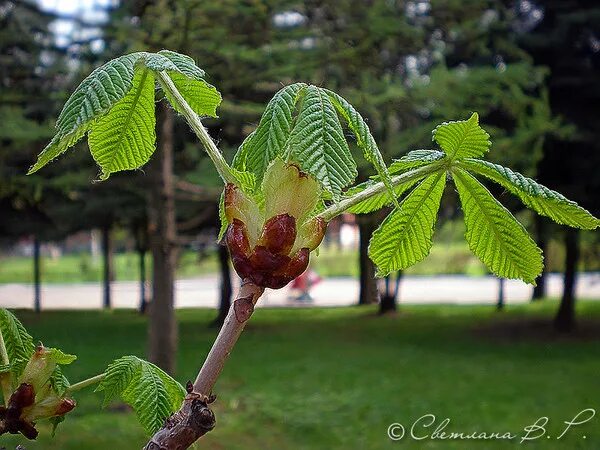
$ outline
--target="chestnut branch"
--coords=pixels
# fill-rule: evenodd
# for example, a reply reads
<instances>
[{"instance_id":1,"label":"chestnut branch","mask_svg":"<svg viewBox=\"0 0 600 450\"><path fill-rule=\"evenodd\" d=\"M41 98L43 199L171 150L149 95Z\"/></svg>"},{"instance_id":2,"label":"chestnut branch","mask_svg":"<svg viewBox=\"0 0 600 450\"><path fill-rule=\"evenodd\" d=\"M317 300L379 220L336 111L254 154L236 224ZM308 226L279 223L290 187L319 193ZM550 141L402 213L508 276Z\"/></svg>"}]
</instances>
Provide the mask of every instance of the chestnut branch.
<instances>
[{"instance_id":1,"label":"chestnut branch","mask_svg":"<svg viewBox=\"0 0 600 450\"><path fill-rule=\"evenodd\" d=\"M214 415L208 406L215 398L212 394L213 388L223 368L226 361L252 313L256 303L265 289L245 280L242 285L236 299L233 301L223 325L194 383L188 383L187 389L188 393L185 398L182 407L166 421L162 428L158 430L146 445L143 450L184 450L188 448L199 438L214 428L216 421Z\"/></svg>"}]
</instances>

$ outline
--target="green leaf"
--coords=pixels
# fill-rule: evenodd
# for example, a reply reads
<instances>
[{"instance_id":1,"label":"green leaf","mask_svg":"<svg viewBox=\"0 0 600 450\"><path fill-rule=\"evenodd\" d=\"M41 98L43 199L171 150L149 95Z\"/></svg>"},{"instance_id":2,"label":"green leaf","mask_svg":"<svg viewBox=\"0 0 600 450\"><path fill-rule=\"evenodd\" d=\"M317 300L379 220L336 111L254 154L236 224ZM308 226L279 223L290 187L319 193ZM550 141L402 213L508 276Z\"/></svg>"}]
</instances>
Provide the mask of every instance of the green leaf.
<instances>
[{"instance_id":1,"label":"green leaf","mask_svg":"<svg viewBox=\"0 0 600 450\"><path fill-rule=\"evenodd\" d=\"M152 71L166 71L194 111L201 115L216 116L216 108L220 103L221 97L214 87L202 80L204 72L196 66L193 60L187 56L166 50L156 53L138 52L122 56L110 61L92 72L80 85L67 101L56 123L56 135L40 154L37 161L30 169L28 173L34 173L75 144L88 132L97 128L95 121L111 112L119 105L121 118L127 117L127 106L122 105L128 95L130 101L136 97L129 92L135 87L139 87L138 73L149 73L144 80L144 95L149 92L145 86L152 83L152 98L154 94L154 77ZM146 155L138 153L139 148L132 146L131 150L126 146L124 157L128 161L124 168L131 169L139 167L139 161L144 159ZM109 170L114 165L119 170L125 170L119 165L109 161ZM103 173L103 179L109 175L111 171ZM147 129L137 132L145 135ZM149 152L145 141L142 146ZM142 70L146 67L150 72ZM136 133L131 130L127 133Z\"/></svg>"},{"instance_id":2,"label":"green leaf","mask_svg":"<svg viewBox=\"0 0 600 450\"><path fill-rule=\"evenodd\" d=\"M479 126L479 118L477 113L473 113L469 119L465 121L446 122L436 127L433 132L433 138L447 155L451 160L471 157L481 157L488 151L491 145L489 138L489 134Z\"/></svg>"},{"instance_id":3,"label":"green leaf","mask_svg":"<svg viewBox=\"0 0 600 450\"><path fill-rule=\"evenodd\" d=\"M377 267L379 276L385 276L391 272L404 269L424 259L429 253L432 246L432 238L439 208L445 184L445 173L431 175L421 182L383 222L373 234L369 247L369 256Z\"/></svg>"},{"instance_id":4,"label":"green leaf","mask_svg":"<svg viewBox=\"0 0 600 450\"><path fill-rule=\"evenodd\" d=\"M47 356L48 360L56 364L65 365L71 364L73 362L77 359L76 355L67 354L56 348L47 348Z\"/></svg>"},{"instance_id":5,"label":"green leaf","mask_svg":"<svg viewBox=\"0 0 600 450\"><path fill-rule=\"evenodd\" d=\"M191 57L167 50L162 50L155 54L147 54L144 60L146 67L156 72L165 70L182 96L197 115L216 117L216 109L220 104L222 99L220 94L215 87L206 82L203 78L205 74L203 70L199 68ZM171 104L179 113L183 112L178 109L178 103L171 98L171 94L168 90L162 89Z\"/></svg>"},{"instance_id":6,"label":"green leaf","mask_svg":"<svg viewBox=\"0 0 600 450\"><path fill-rule=\"evenodd\" d=\"M55 416L48 419L52 426L51 436L54 438L56 433L57 428L65 419L65 415L61 415L63 416Z\"/></svg>"},{"instance_id":7,"label":"green leaf","mask_svg":"<svg viewBox=\"0 0 600 450\"><path fill-rule=\"evenodd\" d=\"M433 150L416 150L408 152L405 156L393 161L389 168L389 172L393 174L428 165L433 162L441 160L446 156L444 152Z\"/></svg>"},{"instance_id":8,"label":"green leaf","mask_svg":"<svg viewBox=\"0 0 600 450\"><path fill-rule=\"evenodd\" d=\"M345 211L355 214L364 214L372 212L393 204L393 200L389 191L384 191L374 195L352 206ZM352 187L344 193L344 198L352 197L377 183L374 179ZM409 183L397 185L393 188L394 195L396 199L400 198L404 192L408 191L411 188L423 178L419 178Z\"/></svg>"},{"instance_id":9,"label":"green leaf","mask_svg":"<svg viewBox=\"0 0 600 450\"><path fill-rule=\"evenodd\" d=\"M249 194L255 191L256 185L256 178L254 173L248 171L238 170L232 167L232 172L236 180L236 185L240 187L243 191Z\"/></svg>"},{"instance_id":10,"label":"green leaf","mask_svg":"<svg viewBox=\"0 0 600 450\"><path fill-rule=\"evenodd\" d=\"M249 145L252 145L252 141L253 141L256 130L249 134L239 147L234 155L231 166L238 170L244 171L248 170L247 167L247 158Z\"/></svg>"},{"instance_id":11,"label":"green leaf","mask_svg":"<svg viewBox=\"0 0 600 450\"><path fill-rule=\"evenodd\" d=\"M253 172L259 184L264 174L272 159L285 154L293 125L293 114L298 100L302 92L307 86L303 83L296 83L283 88L275 94L268 104L255 131L248 136L242 144L236 155L234 166Z\"/></svg>"},{"instance_id":12,"label":"green leaf","mask_svg":"<svg viewBox=\"0 0 600 450\"><path fill-rule=\"evenodd\" d=\"M23 370L27 362L34 352L34 346L32 338L18 319L6 309L0 309L0 331L2 335L12 369L15 376L19 376Z\"/></svg>"},{"instance_id":13,"label":"green leaf","mask_svg":"<svg viewBox=\"0 0 600 450\"><path fill-rule=\"evenodd\" d=\"M191 57L167 50L161 50L157 54L167 59L174 65L175 69L169 68L164 68L180 93L189 105L198 115L203 116L217 117L216 110L220 104L222 99L220 94L215 87L206 82L203 78L205 74L203 70L199 68ZM169 91L163 90L171 104L177 109L177 102L172 101Z\"/></svg>"},{"instance_id":14,"label":"green leaf","mask_svg":"<svg viewBox=\"0 0 600 450\"><path fill-rule=\"evenodd\" d=\"M465 217L466 229L465 236L471 250L497 277L519 279L534 285L535 278L541 273L543 266L543 260L542 253L520 223L513 217L511 213L494 198L485 187L470 174L462 169L455 169L452 175L459 194Z\"/></svg>"},{"instance_id":15,"label":"green leaf","mask_svg":"<svg viewBox=\"0 0 600 450\"><path fill-rule=\"evenodd\" d=\"M105 376L95 390L97 392L102 391L104 394L103 407L105 407L115 398L119 396L129 385L140 368L141 364L141 359L134 356L125 356L116 360L109 364L105 372Z\"/></svg>"},{"instance_id":16,"label":"green leaf","mask_svg":"<svg viewBox=\"0 0 600 450\"><path fill-rule=\"evenodd\" d=\"M125 356L114 361L108 366L103 380L95 391L103 391L105 396L103 404L105 406L114 398L119 396L134 409L140 422L148 432L152 433L159 429L167 418L180 407L185 395L185 390L180 384L155 365L134 356Z\"/></svg>"},{"instance_id":17,"label":"green leaf","mask_svg":"<svg viewBox=\"0 0 600 450\"><path fill-rule=\"evenodd\" d=\"M299 163L302 170L312 175L321 183L322 187L332 193L334 200L339 199L342 189L350 184L355 178L357 174L356 164L353 159L344 136L343 131L336 112L327 95L320 89L314 86L308 86L297 119L290 137L290 147L292 158Z\"/></svg>"},{"instance_id":18,"label":"green leaf","mask_svg":"<svg viewBox=\"0 0 600 450\"><path fill-rule=\"evenodd\" d=\"M216 109L220 105L222 98L218 90L213 86L201 79L191 79L180 73L170 71L168 74L171 79L180 93L195 113L201 116L217 117ZM177 102L172 100L169 92L163 90L170 103L180 112L177 108Z\"/></svg>"},{"instance_id":19,"label":"green leaf","mask_svg":"<svg viewBox=\"0 0 600 450\"><path fill-rule=\"evenodd\" d=\"M66 390L70 385L70 383L66 376L64 375L60 366L57 366L51 376L50 382L54 390L58 396L63 396Z\"/></svg>"},{"instance_id":20,"label":"green leaf","mask_svg":"<svg viewBox=\"0 0 600 450\"><path fill-rule=\"evenodd\" d=\"M158 367L143 360L140 369L132 381L122 394L122 399L133 408L141 424L149 434L156 432L170 415L179 409L185 396L185 391L183 387Z\"/></svg>"},{"instance_id":21,"label":"green leaf","mask_svg":"<svg viewBox=\"0 0 600 450\"><path fill-rule=\"evenodd\" d=\"M591 230L600 226L600 220L574 202L567 199L563 195L540 184L531 179L500 165L476 159L466 159L460 162L460 167L486 177L502 186L515 195L519 197L524 204L541 215L549 217L557 223L583 229Z\"/></svg>"},{"instance_id":22,"label":"green leaf","mask_svg":"<svg viewBox=\"0 0 600 450\"><path fill-rule=\"evenodd\" d=\"M98 119L93 125L89 137L89 145L92 155L102 170L101 179L106 179L114 172L138 168L147 162L155 149L155 132L154 73L145 67L138 67L134 77L132 89L120 100L113 107L109 112Z\"/></svg>"},{"instance_id":23,"label":"green leaf","mask_svg":"<svg viewBox=\"0 0 600 450\"><path fill-rule=\"evenodd\" d=\"M168 50L160 50L157 54L162 56L166 58L171 61L178 71L182 74L191 79L199 80L205 76L205 72L197 66L194 60L189 56L172 51Z\"/></svg>"},{"instance_id":24,"label":"green leaf","mask_svg":"<svg viewBox=\"0 0 600 450\"><path fill-rule=\"evenodd\" d=\"M105 113L116 103L128 93L132 86L135 66L139 59L145 56L145 52L138 52L119 57L94 70L79 86L67 101L56 123L56 135L40 154L37 161L30 169L28 174L34 173L75 144L90 129L93 120Z\"/></svg>"},{"instance_id":25,"label":"green leaf","mask_svg":"<svg viewBox=\"0 0 600 450\"><path fill-rule=\"evenodd\" d=\"M385 185L388 189L389 194L388 196L394 203L396 197L391 194L394 190L388 169L385 163L382 155L366 123L363 118L349 102L336 93L326 89L320 89L326 93L337 111L346 121L350 129L354 134L357 140L357 144L363 151L365 159L373 165Z\"/></svg>"}]
</instances>

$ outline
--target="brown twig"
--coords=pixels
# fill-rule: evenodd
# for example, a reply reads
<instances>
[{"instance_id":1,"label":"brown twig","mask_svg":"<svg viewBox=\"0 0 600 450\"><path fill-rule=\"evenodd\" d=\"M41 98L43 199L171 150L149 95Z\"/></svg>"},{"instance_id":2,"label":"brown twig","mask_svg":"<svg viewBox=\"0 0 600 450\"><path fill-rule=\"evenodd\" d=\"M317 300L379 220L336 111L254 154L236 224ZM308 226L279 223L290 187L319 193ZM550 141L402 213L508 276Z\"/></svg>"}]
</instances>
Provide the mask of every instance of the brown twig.
<instances>
[{"instance_id":1,"label":"brown twig","mask_svg":"<svg viewBox=\"0 0 600 450\"><path fill-rule=\"evenodd\" d=\"M244 328L245 324L252 314L256 303L265 289L245 280L237 297L232 304L224 323L194 383L188 383L187 389L188 393L180 410L168 419L160 430L156 432L144 448L144 450L186 450L199 438L214 428L216 421L213 413L208 406L214 399L212 390L222 370L227 359Z\"/></svg>"}]
</instances>

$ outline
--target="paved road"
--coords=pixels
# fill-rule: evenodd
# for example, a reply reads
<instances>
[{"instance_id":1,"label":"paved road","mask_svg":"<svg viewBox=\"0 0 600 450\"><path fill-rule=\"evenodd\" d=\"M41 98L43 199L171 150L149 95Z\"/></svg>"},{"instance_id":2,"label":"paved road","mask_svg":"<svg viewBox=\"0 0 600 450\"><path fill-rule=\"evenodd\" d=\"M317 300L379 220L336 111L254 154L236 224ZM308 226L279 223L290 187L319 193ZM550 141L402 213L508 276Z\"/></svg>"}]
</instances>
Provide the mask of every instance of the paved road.
<instances>
[{"instance_id":1,"label":"paved road","mask_svg":"<svg viewBox=\"0 0 600 450\"><path fill-rule=\"evenodd\" d=\"M428 277L406 276L401 283L401 302L413 304L432 303L477 304L492 304L496 301L498 281L492 277L442 276ZM93 309L101 307L102 297L101 285L97 283L81 283L77 284L47 284L42 287L42 308L47 309ZM178 308L200 307L215 308L218 302L218 277L207 276L195 279L179 280L176 285L176 304ZM355 304L358 294L358 281L352 278L331 278L323 281L313 288L314 306L342 306ZM26 284L1 284L0 289L0 306L12 308L32 308L33 286ZM113 305L118 308L135 308L139 298L138 285L134 282L115 282L113 286ZM578 278L577 293L580 298L600 299L600 273L582 275ZM528 301L531 293L531 287L519 281L507 280L505 286L506 303L516 303ZM290 292L288 288L276 291L268 291L259 304L265 306L297 305L288 299ZM562 288L561 276L551 273L548 282L548 291L550 296L559 296Z\"/></svg>"}]
</instances>

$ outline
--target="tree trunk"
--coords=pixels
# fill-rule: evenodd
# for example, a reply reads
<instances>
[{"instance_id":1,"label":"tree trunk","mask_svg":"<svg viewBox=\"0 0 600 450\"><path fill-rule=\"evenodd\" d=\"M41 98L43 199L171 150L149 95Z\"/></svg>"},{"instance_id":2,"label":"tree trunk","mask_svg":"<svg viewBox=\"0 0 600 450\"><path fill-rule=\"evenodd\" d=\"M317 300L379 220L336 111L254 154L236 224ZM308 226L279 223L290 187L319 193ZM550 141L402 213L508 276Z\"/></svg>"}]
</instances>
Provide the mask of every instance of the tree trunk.
<instances>
[{"instance_id":1,"label":"tree trunk","mask_svg":"<svg viewBox=\"0 0 600 450\"><path fill-rule=\"evenodd\" d=\"M504 309L505 301L505 279L503 278L498 278L498 295L496 307L497 311L501 311Z\"/></svg>"},{"instance_id":2,"label":"tree trunk","mask_svg":"<svg viewBox=\"0 0 600 450\"><path fill-rule=\"evenodd\" d=\"M388 275L385 280L385 291L384 295L381 295L379 313L381 315L397 311L397 298L398 300L400 282L404 271L397 271L394 287L392 291L391 282L391 277L392 276Z\"/></svg>"},{"instance_id":3,"label":"tree trunk","mask_svg":"<svg viewBox=\"0 0 600 450\"><path fill-rule=\"evenodd\" d=\"M40 241L37 235L34 235L33 242L33 270L34 292L34 310L37 314L41 311L41 280Z\"/></svg>"},{"instance_id":4,"label":"tree trunk","mask_svg":"<svg viewBox=\"0 0 600 450\"><path fill-rule=\"evenodd\" d=\"M571 332L575 327L575 294L577 266L579 258L579 233L577 229L568 228L565 232L565 243L566 251L565 262L564 285L563 295L559 309L554 321L555 330L562 332Z\"/></svg>"},{"instance_id":5,"label":"tree trunk","mask_svg":"<svg viewBox=\"0 0 600 450\"><path fill-rule=\"evenodd\" d=\"M229 262L229 254L226 245L219 245L218 248L219 263L220 269L220 280L221 286L220 293L219 314L211 324L211 326L221 326L228 314L231 303L232 292L231 273Z\"/></svg>"},{"instance_id":6,"label":"tree trunk","mask_svg":"<svg viewBox=\"0 0 600 450\"><path fill-rule=\"evenodd\" d=\"M543 254L547 254L547 225L543 216L535 215L535 225L537 237L537 245L542 250ZM545 263L542 272L536 280L536 286L534 286L532 294L532 301L540 300L546 296L546 290L547 266Z\"/></svg>"},{"instance_id":7,"label":"tree trunk","mask_svg":"<svg viewBox=\"0 0 600 450\"><path fill-rule=\"evenodd\" d=\"M146 277L146 269L145 258L147 252L145 248L139 247L138 248L139 268L140 296L139 311L141 314L145 314L147 306Z\"/></svg>"},{"instance_id":8,"label":"tree trunk","mask_svg":"<svg viewBox=\"0 0 600 450\"><path fill-rule=\"evenodd\" d=\"M103 263L103 308L108 309L112 308L111 286L111 282L113 278L113 262L112 253L111 226L107 224L102 227L102 241Z\"/></svg>"},{"instance_id":9,"label":"tree trunk","mask_svg":"<svg viewBox=\"0 0 600 450\"><path fill-rule=\"evenodd\" d=\"M395 312L397 309L396 300L395 302L395 297L391 295L382 295L380 301L379 315L383 315L389 313Z\"/></svg>"},{"instance_id":10,"label":"tree trunk","mask_svg":"<svg viewBox=\"0 0 600 450\"><path fill-rule=\"evenodd\" d=\"M377 284L375 277L375 266L368 256L368 247L370 238L376 227L376 224L373 215L357 217L359 229L359 258L360 280L360 288L358 304L361 305L377 303L379 299Z\"/></svg>"},{"instance_id":11,"label":"tree trunk","mask_svg":"<svg viewBox=\"0 0 600 450\"><path fill-rule=\"evenodd\" d=\"M174 307L174 291L176 256L176 224L173 179L173 114L164 101L158 105L160 130L159 134L159 144L151 164L152 177L149 209L150 233L149 239L153 260L153 286L148 333L149 339L149 359L171 375L175 370L175 357L177 349L177 330Z\"/></svg>"}]
</instances>

